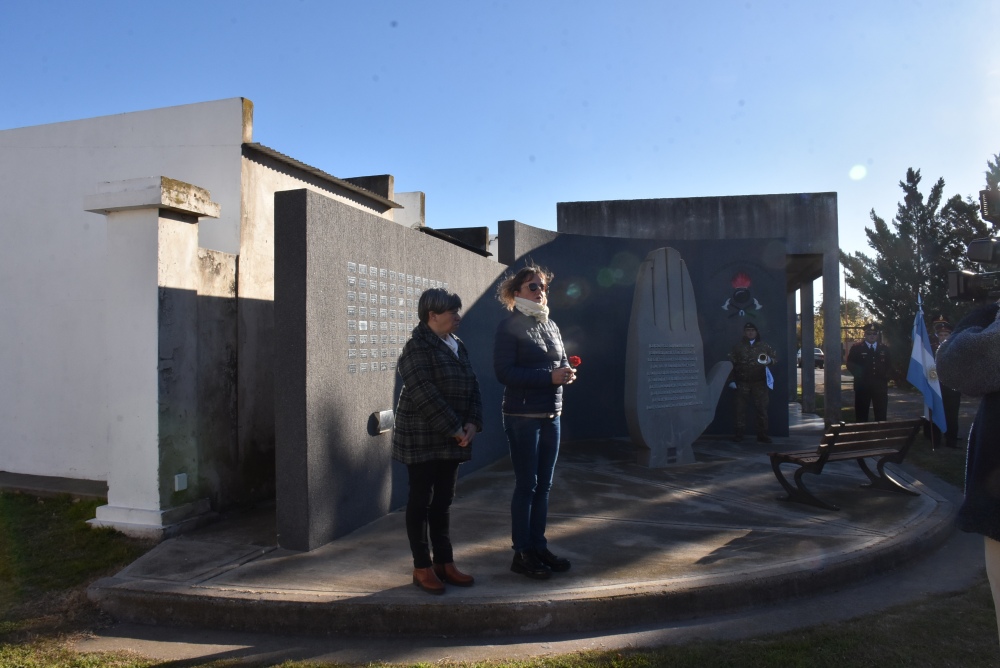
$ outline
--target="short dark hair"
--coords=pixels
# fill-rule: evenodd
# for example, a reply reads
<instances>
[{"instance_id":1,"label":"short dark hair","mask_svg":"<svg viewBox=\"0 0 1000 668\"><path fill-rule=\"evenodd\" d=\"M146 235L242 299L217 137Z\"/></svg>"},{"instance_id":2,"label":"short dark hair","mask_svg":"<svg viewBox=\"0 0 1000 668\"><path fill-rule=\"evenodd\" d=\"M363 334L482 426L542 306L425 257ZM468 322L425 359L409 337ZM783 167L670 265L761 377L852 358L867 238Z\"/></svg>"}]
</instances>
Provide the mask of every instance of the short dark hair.
<instances>
[{"instance_id":1,"label":"short dark hair","mask_svg":"<svg viewBox=\"0 0 1000 668\"><path fill-rule=\"evenodd\" d=\"M439 288L431 288L423 292L420 297L418 303L418 315L419 321L426 324L431 313L444 313L449 311L458 310L462 308L462 302L459 296L446 290Z\"/></svg>"},{"instance_id":2,"label":"short dark hair","mask_svg":"<svg viewBox=\"0 0 1000 668\"><path fill-rule=\"evenodd\" d=\"M497 297L507 310L513 310L515 302L515 298L516 294L524 283L531 277L536 277L546 284L550 284L555 275L546 269L531 263L529 263L513 275L509 275L499 284L497 292Z\"/></svg>"}]
</instances>

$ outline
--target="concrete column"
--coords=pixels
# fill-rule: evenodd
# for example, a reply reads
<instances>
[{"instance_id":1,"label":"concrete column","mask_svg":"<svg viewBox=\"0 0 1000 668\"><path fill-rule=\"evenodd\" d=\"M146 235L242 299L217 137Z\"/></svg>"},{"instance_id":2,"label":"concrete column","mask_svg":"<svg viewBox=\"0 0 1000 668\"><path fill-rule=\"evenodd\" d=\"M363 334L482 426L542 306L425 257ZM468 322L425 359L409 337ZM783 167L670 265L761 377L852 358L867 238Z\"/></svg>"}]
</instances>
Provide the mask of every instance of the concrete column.
<instances>
[{"instance_id":1,"label":"concrete column","mask_svg":"<svg viewBox=\"0 0 1000 668\"><path fill-rule=\"evenodd\" d=\"M815 393L815 374L814 351L815 345L814 322L814 293L812 281L807 281L800 286L801 339L802 363L801 369L802 387L802 412L814 414L816 410Z\"/></svg>"},{"instance_id":2,"label":"concrete column","mask_svg":"<svg viewBox=\"0 0 1000 668\"><path fill-rule=\"evenodd\" d=\"M789 371L787 376L788 394L790 401L794 401L798 388L797 375L795 369L795 358L797 347L797 337L796 324L797 306L795 300L796 288L790 288L786 296L786 316L787 326L786 339L787 343L783 361L786 363L786 367Z\"/></svg>"},{"instance_id":3,"label":"concrete column","mask_svg":"<svg viewBox=\"0 0 1000 668\"><path fill-rule=\"evenodd\" d=\"M824 335L825 354L824 375L824 393L826 422L835 424L841 420L842 403L841 382L841 369L843 362L841 349L842 343L840 308L840 272L839 249L834 249L823 253Z\"/></svg>"},{"instance_id":4,"label":"concrete column","mask_svg":"<svg viewBox=\"0 0 1000 668\"><path fill-rule=\"evenodd\" d=\"M85 210L107 215L106 303L107 307L105 358L108 381L108 505L99 507L92 525L113 527L127 534L160 539L179 532L209 512L208 499L192 498L187 486L197 479L198 227L199 216L219 217L219 207L206 190L162 176L99 184L97 193L85 199Z\"/></svg>"}]
</instances>

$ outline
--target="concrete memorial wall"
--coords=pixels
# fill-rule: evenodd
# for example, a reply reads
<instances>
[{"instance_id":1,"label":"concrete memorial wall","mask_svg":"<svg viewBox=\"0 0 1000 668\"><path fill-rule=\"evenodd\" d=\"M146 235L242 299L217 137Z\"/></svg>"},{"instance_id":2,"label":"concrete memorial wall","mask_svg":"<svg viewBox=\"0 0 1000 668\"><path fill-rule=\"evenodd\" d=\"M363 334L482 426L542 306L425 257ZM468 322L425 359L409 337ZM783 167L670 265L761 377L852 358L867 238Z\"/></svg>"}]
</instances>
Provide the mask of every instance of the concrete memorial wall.
<instances>
[{"instance_id":1,"label":"concrete memorial wall","mask_svg":"<svg viewBox=\"0 0 1000 668\"><path fill-rule=\"evenodd\" d=\"M508 314L495 299L496 286L506 269L516 270L529 258L555 272L549 303L569 354L582 357L578 381L566 389L562 426L564 441L629 437L625 386L652 382L648 355L627 359L630 320L641 266L651 252L669 246L683 258L696 308L679 298L666 312L683 314L689 324L682 343L697 348L696 331L702 343L698 372L707 378L741 336L743 324L751 319L777 350L785 348L784 254L781 240L687 241L624 239L553 233L506 220L500 223L501 255L499 264L448 242L404 228L311 191L295 190L275 194L276 470L278 542L285 549L306 550L318 547L404 505L407 488L406 468L391 460L391 430L379 432L378 421L394 409L401 386L395 363L417 320L416 306L421 290L441 286L463 298L464 318L459 334L469 349L483 395L485 425L474 444L473 460L460 468L462 476L507 455L500 410L503 389L492 370L493 339L497 323ZM783 359L778 365L770 412L772 435L787 435L787 384L779 381L792 367ZM700 408L711 420L707 433L732 432L733 392L724 389L714 412L707 398ZM646 464L663 466L648 438ZM690 419L684 427L691 441L702 432ZM646 422L664 417L654 410L645 415ZM672 454L677 464L692 460Z\"/></svg>"},{"instance_id":2,"label":"concrete memorial wall","mask_svg":"<svg viewBox=\"0 0 1000 668\"><path fill-rule=\"evenodd\" d=\"M676 250L684 261L697 307L691 327L696 327L703 342L701 377L706 379L715 365L726 360L731 347L741 339L744 322L754 321L763 336L778 352L787 349L787 324L784 241L777 239L690 241L614 238L548 232L513 221L500 221L500 261L518 269L528 257L556 273L549 299L552 319L560 326L568 354L582 357L577 381L565 389L562 425L564 441L629 437L625 406L626 379L648 381L648 356L638 356L630 368L627 358L630 319L640 267L650 252L667 246ZM772 370L776 380L769 407L771 435L788 435L788 373L795 373L794 360L781 359ZM709 434L732 434L734 418L734 390L722 389L712 420L704 431Z\"/></svg>"},{"instance_id":3,"label":"concrete memorial wall","mask_svg":"<svg viewBox=\"0 0 1000 668\"><path fill-rule=\"evenodd\" d=\"M813 282L822 276L823 341L841 341L839 295L839 248L836 192L801 193L566 202L559 202L556 207L557 229L560 233L581 234L603 237L639 238L671 240L671 246L682 240L731 240L773 239L780 244L787 261L785 269L788 330L786 334L788 348L777 351L784 358L794 358L797 348L796 307L802 320L801 347L809 351L813 346ZM833 345L826 358L824 400L828 412L839 415L841 404L841 349ZM803 412L815 410L815 384L811 373L802 379ZM786 376L789 394L794 395L798 385L795 373ZM800 304L794 305L795 292L799 292Z\"/></svg>"},{"instance_id":4,"label":"concrete memorial wall","mask_svg":"<svg viewBox=\"0 0 1000 668\"><path fill-rule=\"evenodd\" d=\"M440 239L394 224L311 191L295 190L275 194L276 476L278 542L282 547L298 550L314 549L369 522L406 503L407 479L405 467L391 460L391 431L380 432L372 415L394 410L400 389L396 361L418 320L417 303L422 290L440 286L462 297L464 319L458 334L468 348L483 394L485 426L473 444L473 460L460 468L462 476L507 454L500 413L502 390L492 371L493 336L497 323L506 313L494 297L497 278L507 267Z\"/></svg>"}]
</instances>

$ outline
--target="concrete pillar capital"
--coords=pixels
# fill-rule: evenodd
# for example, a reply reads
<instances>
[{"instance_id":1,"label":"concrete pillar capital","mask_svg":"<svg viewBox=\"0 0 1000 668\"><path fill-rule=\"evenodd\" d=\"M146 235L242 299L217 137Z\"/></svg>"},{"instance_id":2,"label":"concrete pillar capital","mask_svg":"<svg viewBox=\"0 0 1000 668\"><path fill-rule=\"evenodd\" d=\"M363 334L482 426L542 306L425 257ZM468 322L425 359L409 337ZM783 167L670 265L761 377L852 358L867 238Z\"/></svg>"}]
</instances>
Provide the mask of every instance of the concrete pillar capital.
<instances>
[{"instance_id":1,"label":"concrete pillar capital","mask_svg":"<svg viewBox=\"0 0 1000 668\"><path fill-rule=\"evenodd\" d=\"M163 176L158 176L99 183L94 194L86 196L84 202L85 210L96 213L105 214L121 211L145 209L162 209L189 216L218 218L220 214L220 204L212 201L210 192L203 188L181 181Z\"/></svg>"}]
</instances>

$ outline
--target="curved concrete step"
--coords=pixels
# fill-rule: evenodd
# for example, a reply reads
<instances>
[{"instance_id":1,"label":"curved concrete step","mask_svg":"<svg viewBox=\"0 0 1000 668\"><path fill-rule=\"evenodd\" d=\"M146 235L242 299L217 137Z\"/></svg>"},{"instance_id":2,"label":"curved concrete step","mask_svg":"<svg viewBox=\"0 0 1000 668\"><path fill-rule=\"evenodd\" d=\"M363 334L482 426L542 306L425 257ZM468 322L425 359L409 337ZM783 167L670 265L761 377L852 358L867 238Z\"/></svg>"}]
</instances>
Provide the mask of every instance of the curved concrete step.
<instances>
[{"instance_id":1,"label":"curved concrete step","mask_svg":"<svg viewBox=\"0 0 1000 668\"><path fill-rule=\"evenodd\" d=\"M461 480L451 515L457 565L477 578L473 588L449 587L445 596L430 596L413 586L403 513L395 512L308 554L276 549L272 540L251 539L225 522L163 543L117 575L94 583L89 596L115 617L130 622L266 632L335 635L383 635L496 636L594 631L736 611L828 590L884 572L936 548L951 534L956 499L896 469L897 477L922 493L917 497L860 489L866 480L854 462L829 466L823 475L809 480L814 493L843 507L836 513L778 500L782 491L771 471L766 451L801 448L815 436L804 433L768 446L703 439L696 444L697 463L680 468L652 470L638 467L628 443L613 441L567 444L562 451L552 494L547 535L553 551L572 560L572 570L539 582L510 572L509 501L513 478L508 461L499 462ZM273 512L251 520L251 529L269 535Z\"/></svg>"}]
</instances>

